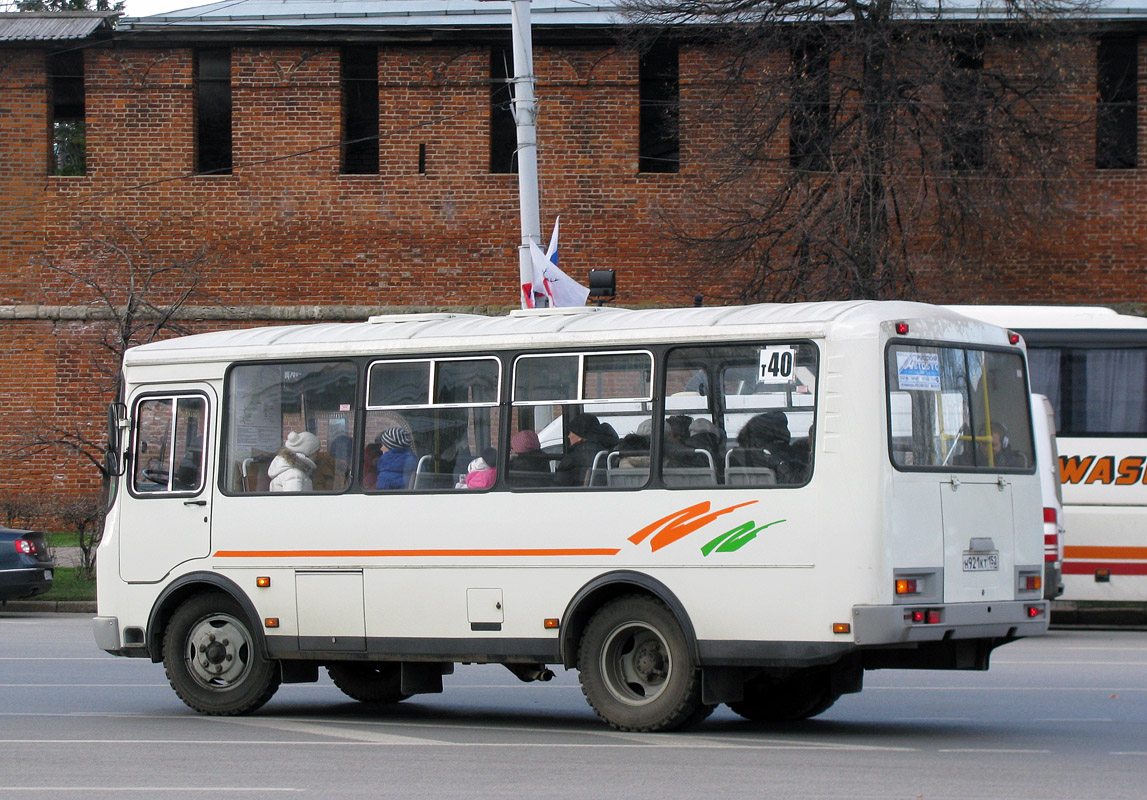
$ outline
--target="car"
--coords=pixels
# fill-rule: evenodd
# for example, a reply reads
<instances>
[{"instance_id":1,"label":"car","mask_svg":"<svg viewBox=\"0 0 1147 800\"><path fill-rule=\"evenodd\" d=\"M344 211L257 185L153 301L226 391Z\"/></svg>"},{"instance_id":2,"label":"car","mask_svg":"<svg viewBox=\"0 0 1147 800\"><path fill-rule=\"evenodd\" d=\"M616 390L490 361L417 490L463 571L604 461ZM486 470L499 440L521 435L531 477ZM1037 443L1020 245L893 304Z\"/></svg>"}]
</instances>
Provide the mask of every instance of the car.
<instances>
[{"instance_id":1,"label":"car","mask_svg":"<svg viewBox=\"0 0 1147 800\"><path fill-rule=\"evenodd\" d=\"M43 533L0 526L0 602L32 597L43 594L52 588L55 574L55 563L50 553Z\"/></svg>"}]
</instances>

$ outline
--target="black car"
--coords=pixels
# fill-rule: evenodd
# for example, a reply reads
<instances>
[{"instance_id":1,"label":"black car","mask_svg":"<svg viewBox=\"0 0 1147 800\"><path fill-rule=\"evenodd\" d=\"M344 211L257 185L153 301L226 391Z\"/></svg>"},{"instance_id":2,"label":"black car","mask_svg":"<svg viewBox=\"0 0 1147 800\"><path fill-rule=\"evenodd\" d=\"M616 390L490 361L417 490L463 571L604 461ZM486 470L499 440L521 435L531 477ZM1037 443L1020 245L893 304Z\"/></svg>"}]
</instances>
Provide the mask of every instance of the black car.
<instances>
[{"instance_id":1,"label":"black car","mask_svg":"<svg viewBox=\"0 0 1147 800\"><path fill-rule=\"evenodd\" d=\"M53 586L55 564L48 550L46 539L43 533L0 527L0 601L12 600L31 597L45 593Z\"/></svg>"}]
</instances>

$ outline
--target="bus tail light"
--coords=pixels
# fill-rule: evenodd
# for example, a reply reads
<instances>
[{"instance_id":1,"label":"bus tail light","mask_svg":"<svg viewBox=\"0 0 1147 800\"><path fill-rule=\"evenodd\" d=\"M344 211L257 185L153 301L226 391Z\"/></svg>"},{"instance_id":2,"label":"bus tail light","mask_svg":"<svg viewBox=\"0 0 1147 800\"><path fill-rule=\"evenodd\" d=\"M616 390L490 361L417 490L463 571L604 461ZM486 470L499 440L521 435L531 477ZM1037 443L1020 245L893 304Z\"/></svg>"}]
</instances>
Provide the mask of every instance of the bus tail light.
<instances>
[{"instance_id":1,"label":"bus tail light","mask_svg":"<svg viewBox=\"0 0 1147 800\"><path fill-rule=\"evenodd\" d=\"M1018 344L1020 340L1020 335L1013 331L1008 331L1008 339L1010 344L1014 345Z\"/></svg>"},{"instance_id":2,"label":"bus tail light","mask_svg":"<svg viewBox=\"0 0 1147 800\"><path fill-rule=\"evenodd\" d=\"M1032 592L1042 590L1042 569L1038 570L1032 569L1025 569L1017 573L1017 591L1022 592Z\"/></svg>"},{"instance_id":3,"label":"bus tail light","mask_svg":"<svg viewBox=\"0 0 1147 800\"><path fill-rule=\"evenodd\" d=\"M1034 605L1025 607L1025 613L1028 618L1041 618L1044 614L1044 606L1036 606Z\"/></svg>"},{"instance_id":4,"label":"bus tail light","mask_svg":"<svg viewBox=\"0 0 1147 800\"><path fill-rule=\"evenodd\" d=\"M906 322L897 322L895 325L895 330L896 334L901 335L907 335L909 332L909 324Z\"/></svg>"},{"instance_id":5,"label":"bus tail light","mask_svg":"<svg viewBox=\"0 0 1147 800\"><path fill-rule=\"evenodd\" d=\"M895 582L895 591L897 595L909 595L918 593L918 585L916 579L897 579Z\"/></svg>"},{"instance_id":6,"label":"bus tail light","mask_svg":"<svg viewBox=\"0 0 1147 800\"><path fill-rule=\"evenodd\" d=\"M942 619L941 609L914 609L905 617L915 624L940 624Z\"/></svg>"}]
</instances>

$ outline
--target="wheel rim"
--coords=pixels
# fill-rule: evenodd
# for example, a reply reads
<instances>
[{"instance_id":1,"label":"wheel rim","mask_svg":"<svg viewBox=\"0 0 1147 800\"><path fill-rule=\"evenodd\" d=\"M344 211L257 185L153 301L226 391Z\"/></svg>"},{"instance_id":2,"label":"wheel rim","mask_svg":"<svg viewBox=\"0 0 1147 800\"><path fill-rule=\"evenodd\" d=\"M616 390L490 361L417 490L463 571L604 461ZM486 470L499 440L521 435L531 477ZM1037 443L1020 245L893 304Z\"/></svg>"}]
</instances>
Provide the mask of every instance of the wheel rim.
<instances>
[{"instance_id":1,"label":"wheel rim","mask_svg":"<svg viewBox=\"0 0 1147 800\"><path fill-rule=\"evenodd\" d=\"M202 618L193 625L188 635L185 655L191 676L202 686L216 690L229 688L242 681L249 668L252 644L245 626L238 620L230 615L217 613Z\"/></svg>"},{"instance_id":2,"label":"wheel rim","mask_svg":"<svg viewBox=\"0 0 1147 800\"><path fill-rule=\"evenodd\" d=\"M601 654L601 671L606 687L616 699L628 705L639 706L653 702L665 689L672 675L673 664L668 644L658 630L645 623L637 621L629 621L616 626L606 638Z\"/></svg>"}]
</instances>

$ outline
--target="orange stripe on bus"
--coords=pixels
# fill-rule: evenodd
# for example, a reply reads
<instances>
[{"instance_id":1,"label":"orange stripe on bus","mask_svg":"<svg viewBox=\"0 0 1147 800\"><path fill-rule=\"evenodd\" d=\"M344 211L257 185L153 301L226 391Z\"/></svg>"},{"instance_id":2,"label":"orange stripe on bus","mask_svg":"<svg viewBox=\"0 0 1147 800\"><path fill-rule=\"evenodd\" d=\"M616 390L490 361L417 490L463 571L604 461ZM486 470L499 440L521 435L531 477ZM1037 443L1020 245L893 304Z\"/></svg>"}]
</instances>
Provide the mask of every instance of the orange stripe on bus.
<instances>
[{"instance_id":1,"label":"orange stripe on bus","mask_svg":"<svg viewBox=\"0 0 1147 800\"><path fill-rule=\"evenodd\" d=\"M620 548L581 548L577 549L473 549L405 550L286 550L266 551L242 550L216 551L215 558L307 558L330 557L355 558L447 557L522 557L545 556L614 556L620 552Z\"/></svg>"},{"instance_id":2,"label":"orange stripe on bus","mask_svg":"<svg viewBox=\"0 0 1147 800\"><path fill-rule=\"evenodd\" d=\"M1079 559L1147 559L1147 547L1086 546L1064 546L1064 557Z\"/></svg>"}]
</instances>

